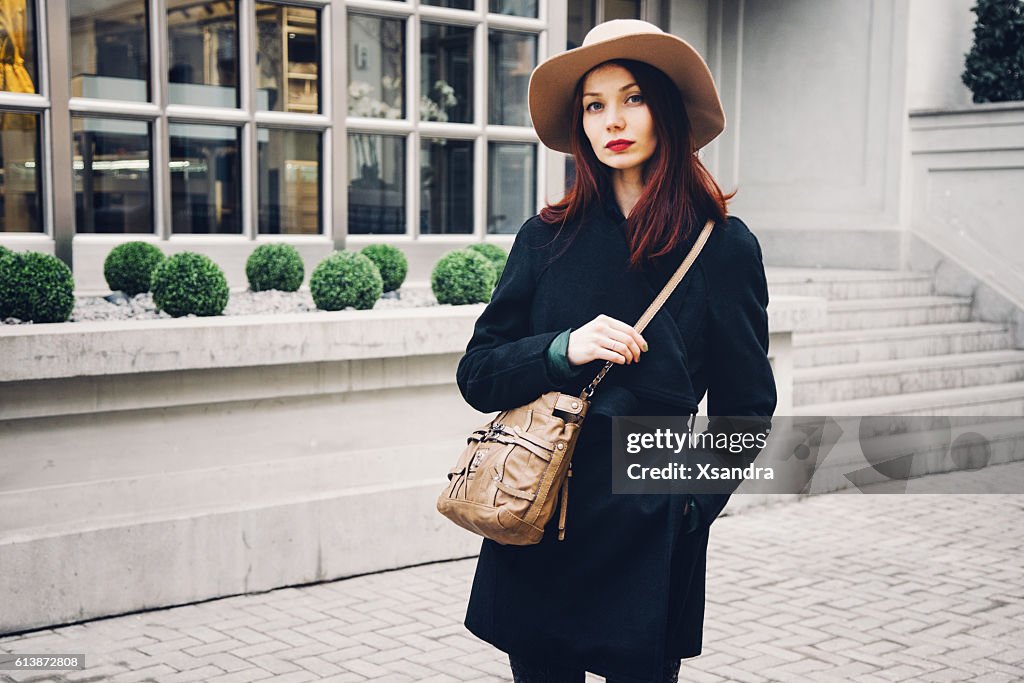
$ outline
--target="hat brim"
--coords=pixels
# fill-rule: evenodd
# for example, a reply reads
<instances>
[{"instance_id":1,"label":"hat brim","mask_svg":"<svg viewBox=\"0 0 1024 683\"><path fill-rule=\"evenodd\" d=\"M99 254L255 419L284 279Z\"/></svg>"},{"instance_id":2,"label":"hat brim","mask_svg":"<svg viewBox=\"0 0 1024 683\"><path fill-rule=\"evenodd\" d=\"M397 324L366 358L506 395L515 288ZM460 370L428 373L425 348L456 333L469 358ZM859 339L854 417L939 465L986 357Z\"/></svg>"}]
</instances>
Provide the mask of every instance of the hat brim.
<instances>
[{"instance_id":1,"label":"hat brim","mask_svg":"<svg viewBox=\"0 0 1024 683\"><path fill-rule=\"evenodd\" d=\"M577 83L589 71L601 63L616 59L635 60L654 66L667 75L679 88L690 124L696 149L704 147L725 129L725 115L710 71L700 54L682 39L667 33L642 33L621 36L564 52L550 58L535 68L530 78L528 99L531 118L539 138L549 148L570 154L570 138L573 115L572 109Z\"/></svg>"}]
</instances>

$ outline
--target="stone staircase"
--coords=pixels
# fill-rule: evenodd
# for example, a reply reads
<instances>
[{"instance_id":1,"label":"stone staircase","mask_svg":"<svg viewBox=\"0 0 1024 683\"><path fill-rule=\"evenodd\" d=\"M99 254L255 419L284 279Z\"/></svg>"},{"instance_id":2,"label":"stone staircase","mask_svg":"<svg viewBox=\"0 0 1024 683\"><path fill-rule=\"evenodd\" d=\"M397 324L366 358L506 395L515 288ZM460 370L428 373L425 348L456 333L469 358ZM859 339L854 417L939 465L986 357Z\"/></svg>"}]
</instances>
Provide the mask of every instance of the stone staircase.
<instances>
[{"instance_id":1,"label":"stone staircase","mask_svg":"<svg viewBox=\"0 0 1024 683\"><path fill-rule=\"evenodd\" d=\"M914 272L771 268L767 272L771 295L823 296L829 303L825 330L793 334L794 368L794 415L923 415L1024 416L1024 349L1013 349L1010 329L1004 324L971 321L971 298L934 295L931 275Z\"/></svg>"}]
</instances>

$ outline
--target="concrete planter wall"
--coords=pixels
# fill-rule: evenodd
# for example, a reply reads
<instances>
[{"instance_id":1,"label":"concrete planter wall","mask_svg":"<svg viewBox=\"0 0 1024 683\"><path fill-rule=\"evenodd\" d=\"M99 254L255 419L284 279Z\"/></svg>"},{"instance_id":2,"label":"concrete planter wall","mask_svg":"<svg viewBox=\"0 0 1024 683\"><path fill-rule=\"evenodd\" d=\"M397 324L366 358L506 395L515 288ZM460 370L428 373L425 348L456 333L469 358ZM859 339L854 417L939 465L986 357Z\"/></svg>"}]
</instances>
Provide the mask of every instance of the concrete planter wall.
<instances>
[{"instance_id":1,"label":"concrete planter wall","mask_svg":"<svg viewBox=\"0 0 1024 683\"><path fill-rule=\"evenodd\" d=\"M910 140L912 167L912 232L939 251L947 255L1020 306L1024 306L1024 251L1020 249L1024 222L1024 194L1019 189L1024 186L1024 102L1015 102L913 112L910 117Z\"/></svg>"},{"instance_id":2,"label":"concrete planter wall","mask_svg":"<svg viewBox=\"0 0 1024 683\"><path fill-rule=\"evenodd\" d=\"M434 511L434 500L465 433L487 419L464 404L454 381L455 369L482 306L278 316L0 327L0 605L0 634L84 619L475 554L480 540L455 528ZM772 351L781 400L779 414L787 414L792 393L791 330L820 326L825 311L822 300L780 297L771 303Z\"/></svg>"}]
</instances>

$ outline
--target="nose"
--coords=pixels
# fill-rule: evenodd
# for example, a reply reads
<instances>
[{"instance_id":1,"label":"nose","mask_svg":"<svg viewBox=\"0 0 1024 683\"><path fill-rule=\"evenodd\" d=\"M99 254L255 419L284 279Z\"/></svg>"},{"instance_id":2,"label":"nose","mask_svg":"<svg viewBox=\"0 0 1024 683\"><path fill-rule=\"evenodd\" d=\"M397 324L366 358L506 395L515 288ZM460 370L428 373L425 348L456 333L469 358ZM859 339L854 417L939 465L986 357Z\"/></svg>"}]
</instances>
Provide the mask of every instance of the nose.
<instances>
[{"instance_id":1,"label":"nose","mask_svg":"<svg viewBox=\"0 0 1024 683\"><path fill-rule=\"evenodd\" d=\"M605 111L606 117L606 129L610 131L615 130L620 130L624 125L624 120L618 108L613 106L607 106Z\"/></svg>"}]
</instances>

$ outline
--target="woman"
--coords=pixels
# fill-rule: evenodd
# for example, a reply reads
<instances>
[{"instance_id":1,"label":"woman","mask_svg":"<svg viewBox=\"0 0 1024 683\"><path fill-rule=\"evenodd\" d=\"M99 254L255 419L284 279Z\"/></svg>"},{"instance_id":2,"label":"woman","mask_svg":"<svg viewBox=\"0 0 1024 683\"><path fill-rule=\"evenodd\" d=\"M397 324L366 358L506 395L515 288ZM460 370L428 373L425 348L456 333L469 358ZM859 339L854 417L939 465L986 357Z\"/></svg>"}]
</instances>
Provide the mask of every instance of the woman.
<instances>
[{"instance_id":1,"label":"woman","mask_svg":"<svg viewBox=\"0 0 1024 683\"><path fill-rule=\"evenodd\" d=\"M577 179L564 200L527 221L518 233L502 276L459 365L456 379L467 402L484 413L524 404L549 390L578 394L608 360L617 363L597 389L574 454L565 541L559 541L551 523L537 546L505 546L484 540L465 620L470 631L508 653L515 681L583 682L586 670L616 682L676 681L681 659L701 652L706 551L710 526L730 496L611 495L610 417L618 415L691 415L707 391L711 416L772 416L776 402L775 384L768 360L767 289L758 241L740 220L726 215L726 198L695 153L724 129L724 116L708 67L690 45L646 22L620 19L597 26L581 47L550 58L536 69L530 83L530 112L539 137L548 147L574 155ZM716 222L707 244L681 284L641 335L632 326L681 263L708 218Z\"/></svg>"}]
</instances>

